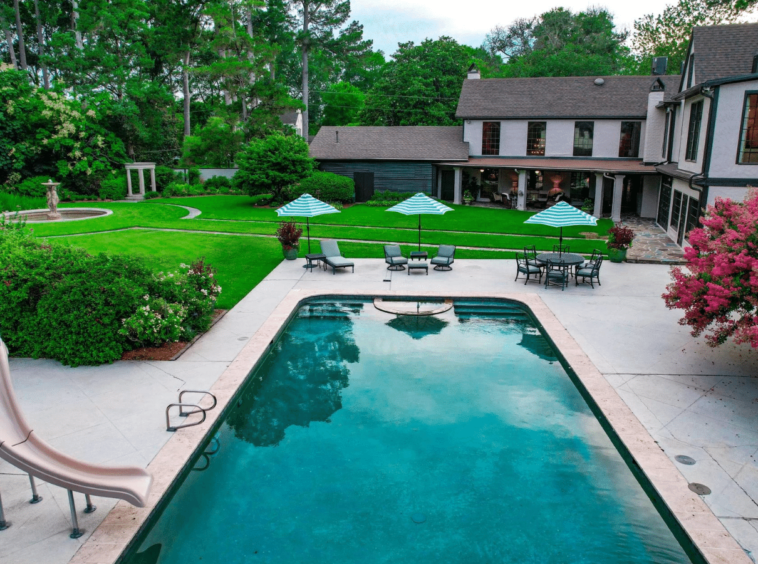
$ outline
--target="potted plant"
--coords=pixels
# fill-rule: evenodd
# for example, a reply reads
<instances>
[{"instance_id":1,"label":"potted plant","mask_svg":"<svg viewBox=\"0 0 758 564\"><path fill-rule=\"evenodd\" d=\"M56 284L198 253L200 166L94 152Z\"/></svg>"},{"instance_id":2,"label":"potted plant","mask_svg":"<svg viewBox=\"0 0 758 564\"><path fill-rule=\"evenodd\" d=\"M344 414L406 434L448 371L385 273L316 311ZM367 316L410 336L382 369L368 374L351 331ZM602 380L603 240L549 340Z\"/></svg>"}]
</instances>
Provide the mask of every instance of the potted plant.
<instances>
[{"instance_id":1,"label":"potted plant","mask_svg":"<svg viewBox=\"0 0 758 564\"><path fill-rule=\"evenodd\" d=\"M632 246L635 235L634 231L630 228L624 226L620 223L609 230L609 239L607 245L610 262L620 263L626 260L627 250Z\"/></svg>"},{"instance_id":2,"label":"potted plant","mask_svg":"<svg viewBox=\"0 0 758 564\"><path fill-rule=\"evenodd\" d=\"M588 198L586 199L585 199L582 205L581 210L585 212L585 213L592 214L594 211L594 200Z\"/></svg>"},{"instance_id":3,"label":"potted plant","mask_svg":"<svg viewBox=\"0 0 758 564\"><path fill-rule=\"evenodd\" d=\"M465 190L463 197L463 200L465 205L471 205L474 199L473 195L472 194L469 190Z\"/></svg>"},{"instance_id":4,"label":"potted plant","mask_svg":"<svg viewBox=\"0 0 758 564\"><path fill-rule=\"evenodd\" d=\"M299 241L303 231L302 228L298 228L296 223L293 221L282 221L279 226L276 232L276 237L282 245L284 258L287 260L293 260L297 259L299 250Z\"/></svg>"}]
</instances>

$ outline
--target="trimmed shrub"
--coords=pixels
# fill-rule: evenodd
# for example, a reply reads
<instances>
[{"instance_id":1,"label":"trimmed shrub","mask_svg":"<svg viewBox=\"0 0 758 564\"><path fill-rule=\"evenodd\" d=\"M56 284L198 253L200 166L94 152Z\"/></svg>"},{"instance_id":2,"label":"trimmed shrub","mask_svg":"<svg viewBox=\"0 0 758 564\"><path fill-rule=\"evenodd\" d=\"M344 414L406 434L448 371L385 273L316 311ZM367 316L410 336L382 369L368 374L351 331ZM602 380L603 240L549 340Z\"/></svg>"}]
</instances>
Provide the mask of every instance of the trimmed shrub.
<instances>
[{"instance_id":1,"label":"trimmed shrub","mask_svg":"<svg viewBox=\"0 0 758 564\"><path fill-rule=\"evenodd\" d=\"M182 180L182 175L176 171L169 167L163 166L156 166L155 172L156 180L156 187L159 192L161 192L173 182Z\"/></svg>"},{"instance_id":2,"label":"trimmed shrub","mask_svg":"<svg viewBox=\"0 0 758 564\"><path fill-rule=\"evenodd\" d=\"M147 191L144 197L147 200L155 199L163 197L161 196L163 195L159 192Z\"/></svg>"},{"instance_id":3,"label":"trimmed shrub","mask_svg":"<svg viewBox=\"0 0 758 564\"><path fill-rule=\"evenodd\" d=\"M105 200L122 200L126 198L127 194L127 180L125 176L120 175L104 180L99 191L99 198Z\"/></svg>"},{"instance_id":4,"label":"trimmed shrub","mask_svg":"<svg viewBox=\"0 0 758 564\"><path fill-rule=\"evenodd\" d=\"M200 184L200 169L197 167L193 167L188 170L188 181L190 185Z\"/></svg>"},{"instance_id":5,"label":"trimmed shrub","mask_svg":"<svg viewBox=\"0 0 758 564\"><path fill-rule=\"evenodd\" d=\"M154 274L143 258L101 254L93 257L80 249L54 242L42 243L31 237L28 231L0 222L0 332L12 354L56 359L67 365L94 365L118 360L124 352L145 345L159 345L168 340L188 340L209 327L216 299L221 290L215 281L213 270L201 260L176 273ZM170 312L169 318L163 322L155 313L155 306L161 315Z\"/></svg>"},{"instance_id":6,"label":"trimmed shrub","mask_svg":"<svg viewBox=\"0 0 758 564\"><path fill-rule=\"evenodd\" d=\"M46 188L41 184L48 182L49 178L40 175L39 177L27 178L16 186L16 191L20 196L35 197L46 197Z\"/></svg>"},{"instance_id":7,"label":"trimmed shrub","mask_svg":"<svg viewBox=\"0 0 758 564\"><path fill-rule=\"evenodd\" d=\"M323 201L337 201L345 203L353 202L355 197L355 188L354 181L350 178L329 172L315 171L311 176L304 179L297 185L289 187L286 191L288 198L295 199L305 193L311 194L310 195Z\"/></svg>"},{"instance_id":8,"label":"trimmed shrub","mask_svg":"<svg viewBox=\"0 0 758 564\"><path fill-rule=\"evenodd\" d=\"M212 192L213 191L218 192L223 189L227 189L227 191L232 188L232 184L231 179L221 176L215 176L210 178L203 183L203 186L207 191Z\"/></svg>"}]
</instances>

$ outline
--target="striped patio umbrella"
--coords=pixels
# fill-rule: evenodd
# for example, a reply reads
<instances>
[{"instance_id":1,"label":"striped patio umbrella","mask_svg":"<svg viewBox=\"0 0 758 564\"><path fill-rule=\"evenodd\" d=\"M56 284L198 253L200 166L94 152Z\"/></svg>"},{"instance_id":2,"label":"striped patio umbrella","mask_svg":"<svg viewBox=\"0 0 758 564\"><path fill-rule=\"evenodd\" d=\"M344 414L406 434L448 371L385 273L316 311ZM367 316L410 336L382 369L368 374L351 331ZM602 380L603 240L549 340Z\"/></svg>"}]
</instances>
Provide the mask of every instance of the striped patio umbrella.
<instances>
[{"instance_id":1,"label":"striped patio umbrella","mask_svg":"<svg viewBox=\"0 0 758 564\"><path fill-rule=\"evenodd\" d=\"M588 226L596 226L598 222L596 218L572 206L565 202L560 202L555 205L529 218L525 223L528 224L539 224L553 227L560 228L560 240L559 244L562 248L562 227L587 225Z\"/></svg>"},{"instance_id":2,"label":"striped patio umbrella","mask_svg":"<svg viewBox=\"0 0 758 564\"><path fill-rule=\"evenodd\" d=\"M441 215L454 210L422 193L417 193L416 195L388 209L387 211L400 213L406 215L419 215L419 221L418 223L419 237L418 249L420 250L421 233L421 215L429 214L432 215Z\"/></svg>"},{"instance_id":3,"label":"striped patio umbrella","mask_svg":"<svg viewBox=\"0 0 758 564\"><path fill-rule=\"evenodd\" d=\"M307 222L308 254L311 252L310 243L309 222L309 218L327 214L340 213L337 209L313 197L306 193L295 200L281 207L276 210L278 216L295 217L305 217Z\"/></svg>"}]
</instances>

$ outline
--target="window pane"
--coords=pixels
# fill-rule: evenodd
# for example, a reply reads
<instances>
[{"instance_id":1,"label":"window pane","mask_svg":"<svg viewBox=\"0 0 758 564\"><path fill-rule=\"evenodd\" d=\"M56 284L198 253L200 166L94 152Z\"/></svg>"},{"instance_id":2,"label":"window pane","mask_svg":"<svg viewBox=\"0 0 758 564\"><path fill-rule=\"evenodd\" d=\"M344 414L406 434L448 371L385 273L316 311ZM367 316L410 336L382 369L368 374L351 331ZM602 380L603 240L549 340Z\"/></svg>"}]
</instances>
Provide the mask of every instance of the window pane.
<instances>
[{"instance_id":1,"label":"window pane","mask_svg":"<svg viewBox=\"0 0 758 564\"><path fill-rule=\"evenodd\" d=\"M687 239L691 231L699 226L699 221L700 210L699 201L692 196L689 201L689 206L687 218L686 233Z\"/></svg>"},{"instance_id":2,"label":"window pane","mask_svg":"<svg viewBox=\"0 0 758 564\"><path fill-rule=\"evenodd\" d=\"M639 156L639 150L641 130L641 122L621 122L621 132L619 150L619 157L633 157L635 158Z\"/></svg>"},{"instance_id":3,"label":"window pane","mask_svg":"<svg viewBox=\"0 0 758 564\"><path fill-rule=\"evenodd\" d=\"M528 127L527 150L527 155L532 155L545 156L546 127L546 122L529 122Z\"/></svg>"},{"instance_id":4,"label":"window pane","mask_svg":"<svg viewBox=\"0 0 758 564\"><path fill-rule=\"evenodd\" d=\"M741 127L738 163L753 163L758 164L758 93L746 94L743 116L743 120Z\"/></svg>"},{"instance_id":5,"label":"window pane","mask_svg":"<svg viewBox=\"0 0 758 564\"><path fill-rule=\"evenodd\" d=\"M594 128L594 122L575 122L574 147L573 156L592 156Z\"/></svg>"},{"instance_id":6,"label":"window pane","mask_svg":"<svg viewBox=\"0 0 758 564\"><path fill-rule=\"evenodd\" d=\"M669 223L669 227L678 230L680 215L681 214L682 198L683 194L678 191L674 191L674 196L672 208L671 218Z\"/></svg>"},{"instance_id":7,"label":"window pane","mask_svg":"<svg viewBox=\"0 0 758 564\"><path fill-rule=\"evenodd\" d=\"M662 147L662 157L665 158L667 154L667 150L669 131L669 124L672 114L667 111L665 119L664 131Z\"/></svg>"},{"instance_id":8,"label":"window pane","mask_svg":"<svg viewBox=\"0 0 758 564\"><path fill-rule=\"evenodd\" d=\"M482 143L482 155L499 155L500 151L500 129L501 125L500 122L483 122Z\"/></svg>"},{"instance_id":9,"label":"window pane","mask_svg":"<svg viewBox=\"0 0 758 564\"><path fill-rule=\"evenodd\" d=\"M671 195L672 191L670 179L665 179L662 181L657 220L658 224L665 229L668 221L671 201Z\"/></svg>"},{"instance_id":10,"label":"window pane","mask_svg":"<svg viewBox=\"0 0 758 564\"><path fill-rule=\"evenodd\" d=\"M700 130L703 108L703 102L702 100L691 105L688 133L687 144L685 159L689 161L693 161L697 160Z\"/></svg>"}]
</instances>

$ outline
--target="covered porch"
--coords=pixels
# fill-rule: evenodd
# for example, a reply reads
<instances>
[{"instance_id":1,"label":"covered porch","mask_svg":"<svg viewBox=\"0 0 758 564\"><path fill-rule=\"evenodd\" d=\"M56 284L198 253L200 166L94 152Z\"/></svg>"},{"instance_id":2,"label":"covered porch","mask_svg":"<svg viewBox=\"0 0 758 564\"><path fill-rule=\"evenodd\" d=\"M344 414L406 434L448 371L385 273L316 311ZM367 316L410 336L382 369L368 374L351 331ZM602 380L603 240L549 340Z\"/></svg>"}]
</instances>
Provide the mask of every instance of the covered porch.
<instances>
[{"instance_id":1,"label":"covered porch","mask_svg":"<svg viewBox=\"0 0 758 564\"><path fill-rule=\"evenodd\" d=\"M655 217L660 186L660 176L653 167L636 160L552 158L473 158L465 163L441 163L436 166L435 197L455 203L463 203L465 192L470 191L476 202L501 204L505 207L521 210L543 209L561 201L565 201L600 218L608 217L617 222L621 221L622 214L643 217Z\"/></svg>"}]
</instances>

